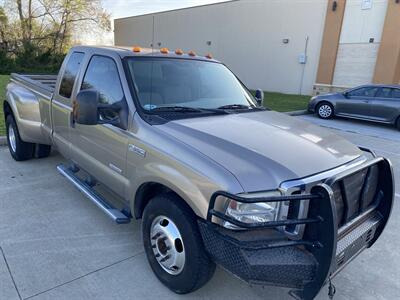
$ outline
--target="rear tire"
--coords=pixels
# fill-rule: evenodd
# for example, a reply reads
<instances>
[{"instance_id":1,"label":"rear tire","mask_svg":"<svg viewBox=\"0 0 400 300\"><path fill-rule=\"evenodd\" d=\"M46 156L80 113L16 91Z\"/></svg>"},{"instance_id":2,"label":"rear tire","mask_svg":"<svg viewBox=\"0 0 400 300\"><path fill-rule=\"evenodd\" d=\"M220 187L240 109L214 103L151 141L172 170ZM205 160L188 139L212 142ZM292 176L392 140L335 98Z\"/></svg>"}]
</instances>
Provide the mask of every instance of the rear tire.
<instances>
[{"instance_id":1,"label":"rear tire","mask_svg":"<svg viewBox=\"0 0 400 300\"><path fill-rule=\"evenodd\" d=\"M334 115L334 109L332 105L330 103L326 102L321 102L323 103L318 104L316 111L316 115L317 114L319 118L324 119L331 119Z\"/></svg>"},{"instance_id":2,"label":"rear tire","mask_svg":"<svg viewBox=\"0 0 400 300\"><path fill-rule=\"evenodd\" d=\"M6 127L8 147L11 155L16 161L24 161L32 158L34 153L34 144L22 141L18 129L17 125L12 115L8 115L6 119Z\"/></svg>"},{"instance_id":3,"label":"rear tire","mask_svg":"<svg viewBox=\"0 0 400 300\"><path fill-rule=\"evenodd\" d=\"M179 294L184 294L189 293L198 289L208 282L215 270L215 264L210 259L205 250L203 242L198 228L197 217L192 211L180 198L173 194L169 193L156 196L149 203L145 208L142 220L142 234L145 251L150 265L153 271L159 280L172 291Z\"/></svg>"}]
</instances>

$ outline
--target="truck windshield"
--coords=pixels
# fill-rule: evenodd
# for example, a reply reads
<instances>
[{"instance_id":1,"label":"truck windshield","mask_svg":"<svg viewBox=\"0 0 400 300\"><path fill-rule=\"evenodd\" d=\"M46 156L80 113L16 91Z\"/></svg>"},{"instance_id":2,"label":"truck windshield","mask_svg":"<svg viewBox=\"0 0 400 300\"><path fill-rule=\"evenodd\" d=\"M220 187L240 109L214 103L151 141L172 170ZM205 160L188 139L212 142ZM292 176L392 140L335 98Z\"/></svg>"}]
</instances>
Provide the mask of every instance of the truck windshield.
<instances>
[{"instance_id":1,"label":"truck windshield","mask_svg":"<svg viewBox=\"0 0 400 300\"><path fill-rule=\"evenodd\" d=\"M219 63L203 61L168 58L130 58L126 61L141 105L145 110L156 112L164 111L168 109L175 109L181 112L196 112L196 109L216 109L225 110L229 109L238 110L250 110L256 108L256 103L253 97L234 75L223 65Z\"/></svg>"}]
</instances>

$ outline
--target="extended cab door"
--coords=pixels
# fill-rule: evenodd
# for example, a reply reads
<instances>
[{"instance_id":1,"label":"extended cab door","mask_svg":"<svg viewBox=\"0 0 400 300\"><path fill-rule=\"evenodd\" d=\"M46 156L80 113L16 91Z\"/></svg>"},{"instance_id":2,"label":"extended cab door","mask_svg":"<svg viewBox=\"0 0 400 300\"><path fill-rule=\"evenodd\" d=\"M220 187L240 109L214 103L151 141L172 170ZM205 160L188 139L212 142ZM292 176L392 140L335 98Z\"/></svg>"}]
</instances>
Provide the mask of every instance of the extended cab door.
<instances>
[{"instance_id":1,"label":"extended cab door","mask_svg":"<svg viewBox=\"0 0 400 300\"><path fill-rule=\"evenodd\" d=\"M51 114L53 133L53 141L60 153L66 158L70 158L70 143L71 145L70 129L72 113L72 102L74 87L78 77L85 54L83 52L75 51L69 54L66 58L60 71L58 83L53 96L51 110Z\"/></svg>"},{"instance_id":2,"label":"extended cab door","mask_svg":"<svg viewBox=\"0 0 400 300\"><path fill-rule=\"evenodd\" d=\"M88 172L95 178L112 190L119 196L124 197L124 193L128 182L126 178L126 159L129 133L124 129L117 125L113 125L119 116L111 107L111 105L118 105L128 110L124 93L121 82L121 78L116 59L109 56L95 55L91 56L81 81L80 90L89 89L93 89L98 91L100 95L99 106L106 107L110 106L110 109L105 109L99 110L99 120L105 124L93 125L83 125L75 123L71 128L72 141L71 148L72 159L83 169Z\"/></svg>"}]
</instances>

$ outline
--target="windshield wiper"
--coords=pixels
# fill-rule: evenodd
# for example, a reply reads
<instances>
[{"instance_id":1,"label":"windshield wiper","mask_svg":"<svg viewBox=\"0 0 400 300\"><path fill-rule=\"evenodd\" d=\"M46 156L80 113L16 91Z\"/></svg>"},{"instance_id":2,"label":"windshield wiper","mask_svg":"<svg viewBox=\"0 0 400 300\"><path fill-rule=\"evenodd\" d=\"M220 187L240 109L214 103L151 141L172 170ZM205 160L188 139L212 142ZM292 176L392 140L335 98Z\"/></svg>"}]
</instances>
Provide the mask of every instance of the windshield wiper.
<instances>
[{"instance_id":1,"label":"windshield wiper","mask_svg":"<svg viewBox=\"0 0 400 300\"><path fill-rule=\"evenodd\" d=\"M151 112L203 112L203 110L196 108L189 107L183 106L161 106L163 107L158 107L148 110Z\"/></svg>"},{"instance_id":2,"label":"windshield wiper","mask_svg":"<svg viewBox=\"0 0 400 300\"><path fill-rule=\"evenodd\" d=\"M227 112L218 109L198 108L194 107L178 106L163 106L161 107L157 107L153 109L149 110L149 112L180 112L184 113L187 112L192 113L190 112L197 113L206 113L223 114L227 114Z\"/></svg>"},{"instance_id":3,"label":"windshield wiper","mask_svg":"<svg viewBox=\"0 0 400 300\"><path fill-rule=\"evenodd\" d=\"M230 105L226 105L218 107L218 109L223 109L221 110L226 109L251 109L251 106L240 104L228 104Z\"/></svg>"}]
</instances>

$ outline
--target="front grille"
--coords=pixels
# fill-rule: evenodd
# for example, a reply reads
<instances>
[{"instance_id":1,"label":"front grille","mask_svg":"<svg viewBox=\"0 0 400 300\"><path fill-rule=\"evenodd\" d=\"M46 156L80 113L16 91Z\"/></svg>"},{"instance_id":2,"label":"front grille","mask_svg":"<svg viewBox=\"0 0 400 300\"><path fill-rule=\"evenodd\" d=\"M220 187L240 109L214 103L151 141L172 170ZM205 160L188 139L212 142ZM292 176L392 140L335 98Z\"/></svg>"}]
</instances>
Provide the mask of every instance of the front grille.
<instances>
[{"instance_id":1,"label":"front grille","mask_svg":"<svg viewBox=\"0 0 400 300\"><path fill-rule=\"evenodd\" d=\"M332 185L334 200L336 205L337 221L337 226L340 227L347 223L365 211L373 205L376 198L378 184L379 170L377 165L374 165L342 179Z\"/></svg>"}]
</instances>

